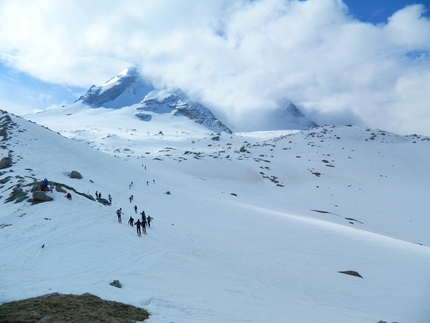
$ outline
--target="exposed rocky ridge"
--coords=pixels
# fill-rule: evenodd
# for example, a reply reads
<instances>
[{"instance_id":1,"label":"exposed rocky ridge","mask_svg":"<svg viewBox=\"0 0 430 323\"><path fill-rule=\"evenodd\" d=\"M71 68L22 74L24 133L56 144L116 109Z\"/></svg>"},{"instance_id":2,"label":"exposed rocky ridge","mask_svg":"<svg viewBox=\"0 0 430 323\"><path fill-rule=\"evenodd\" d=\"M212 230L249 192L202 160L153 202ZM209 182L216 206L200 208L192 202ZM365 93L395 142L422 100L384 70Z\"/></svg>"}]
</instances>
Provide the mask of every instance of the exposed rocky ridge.
<instances>
[{"instance_id":1,"label":"exposed rocky ridge","mask_svg":"<svg viewBox=\"0 0 430 323\"><path fill-rule=\"evenodd\" d=\"M173 91L161 91L147 95L142 102L143 106L136 109L139 111L158 113L172 113L176 116L184 116L204 126L212 131L219 132L225 132L230 134L233 132L214 116L211 111L199 103L191 101L180 89ZM135 115L143 120L151 118L146 114L141 112Z\"/></svg>"},{"instance_id":2,"label":"exposed rocky ridge","mask_svg":"<svg viewBox=\"0 0 430 323\"><path fill-rule=\"evenodd\" d=\"M93 86L82 96L77 100L94 108L103 107L117 109L141 103L144 107L139 107L136 116L141 120L147 122L152 121L152 116L143 111L149 111L157 113L172 113L176 116L184 116L195 122L204 126L212 131L232 133L231 131L222 121L218 120L208 108L199 103L192 100L184 93L178 89L156 89L150 80L140 75L136 67L130 67L120 73L100 86ZM288 100L282 100L277 103L278 107L273 111L268 111L262 119L262 128L257 130L281 130L294 129L303 130L313 128L318 126L315 122L311 121L293 104Z\"/></svg>"}]
</instances>

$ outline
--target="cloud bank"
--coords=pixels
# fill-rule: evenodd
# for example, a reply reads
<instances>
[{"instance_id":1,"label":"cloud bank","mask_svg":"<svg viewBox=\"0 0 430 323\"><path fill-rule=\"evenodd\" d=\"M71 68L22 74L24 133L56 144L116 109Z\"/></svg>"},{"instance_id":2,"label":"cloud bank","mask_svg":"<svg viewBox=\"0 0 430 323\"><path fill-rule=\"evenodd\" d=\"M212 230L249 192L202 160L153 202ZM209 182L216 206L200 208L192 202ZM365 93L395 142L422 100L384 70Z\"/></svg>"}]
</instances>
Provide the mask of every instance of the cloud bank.
<instances>
[{"instance_id":1,"label":"cloud bank","mask_svg":"<svg viewBox=\"0 0 430 323\"><path fill-rule=\"evenodd\" d=\"M160 83L177 86L212 109L216 116L224 121L235 130L250 130L251 121L263 111L274 109L278 100L288 97L309 117L320 124L351 123L402 133L430 134L430 19L423 15L426 8L422 5L408 6L392 15L386 23L377 25L360 22L349 15L347 6L340 0L261 0L253 1L237 0L189 1L159 0L155 1L123 0L102 1L48 0L3 0L0 5L0 60L9 66L47 82L71 86L87 87L93 84L101 84L129 65L137 65L150 78Z\"/></svg>"}]
</instances>

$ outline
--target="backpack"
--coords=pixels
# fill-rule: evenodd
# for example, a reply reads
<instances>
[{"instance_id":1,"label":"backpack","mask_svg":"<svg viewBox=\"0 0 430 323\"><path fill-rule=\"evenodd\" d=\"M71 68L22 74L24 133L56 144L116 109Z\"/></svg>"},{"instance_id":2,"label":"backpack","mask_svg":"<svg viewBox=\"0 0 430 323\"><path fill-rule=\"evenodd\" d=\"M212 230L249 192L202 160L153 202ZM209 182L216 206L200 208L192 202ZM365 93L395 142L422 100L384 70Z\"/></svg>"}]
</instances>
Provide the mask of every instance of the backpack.
<instances>
[{"instance_id":1,"label":"backpack","mask_svg":"<svg viewBox=\"0 0 430 323\"><path fill-rule=\"evenodd\" d=\"M121 211L118 209L116 213L117 213L118 216L121 215Z\"/></svg>"}]
</instances>

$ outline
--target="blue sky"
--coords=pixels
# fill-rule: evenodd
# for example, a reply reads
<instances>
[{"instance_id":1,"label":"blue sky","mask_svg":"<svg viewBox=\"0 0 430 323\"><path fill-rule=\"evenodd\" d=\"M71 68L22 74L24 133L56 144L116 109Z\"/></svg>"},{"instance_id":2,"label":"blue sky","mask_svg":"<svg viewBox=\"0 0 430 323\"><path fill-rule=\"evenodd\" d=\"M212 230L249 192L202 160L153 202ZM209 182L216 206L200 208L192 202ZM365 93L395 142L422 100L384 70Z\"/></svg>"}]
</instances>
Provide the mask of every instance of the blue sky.
<instances>
[{"instance_id":1,"label":"blue sky","mask_svg":"<svg viewBox=\"0 0 430 323\"><path fill-rule=\"evenodd\" d=\"M361 21L368 22L375 24L382 23L386 23L388 18L394 13L399 10L404 8L405 6L420 3L427 5L427 10L429 10L429 1L394 0L344 0L343 2L347 5L352 15ZM427 12L426 15L429 18L430 12Z\"/></svg>"},{"instance_id":2,"label":"blue sky","mask_svg":"<svg viewBox=\"0 0 430 323\"><path fill-rule=\"evenodd\" d=\"M158 83L178 86L190 95L210 108L218 117L239 128L247 122L246 118L256 109L273 109L279 99L289 98L308 116L321 124L329 123L366 125L400 133L420 133L429 135L430 111L430 35L429 4L423 1L393 0L271 0L249 1L245 0L185 1L162 0L142 4L140 0L82 1L3 0L0 4L0 92L0 108L18 114L29 113L72 103L93 84L99 85L130 65L138 66L145 75Z\"/></svg>"}]
</instances>

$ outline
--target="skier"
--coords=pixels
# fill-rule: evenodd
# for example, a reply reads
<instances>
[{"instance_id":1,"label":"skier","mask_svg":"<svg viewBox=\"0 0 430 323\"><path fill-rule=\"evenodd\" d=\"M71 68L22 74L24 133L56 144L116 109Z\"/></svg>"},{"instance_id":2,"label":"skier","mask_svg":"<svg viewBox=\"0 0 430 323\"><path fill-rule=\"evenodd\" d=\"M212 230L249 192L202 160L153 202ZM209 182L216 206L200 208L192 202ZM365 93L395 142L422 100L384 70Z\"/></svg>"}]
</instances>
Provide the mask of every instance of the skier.
<instances>
[{"instance_id":1,"label":"skier","mask_svg":"<svg viewBox=\"0 0 430 323\"><path fill-rule=\"evenodd\" d=\"M135 223L136 225L138 237L139 236L141 235L141 223L139 219L138 219L136 223Z\"/></svg>"},{"instance_id":2,"label":"skier","mask_svg":"<svg viewBox=\"0 0 430 323\"><path fill-rule=\"evenodd\" d=\"M137 206L136 205L134 206L135 214L137 214Z\"/></svg>"},{"instance_id":3,"label":"skier","mask_svg":"<svg viewBox=\"0 0 430 323\"><path fill-rule=\"evenodd\" d=\"M130 215L130 218L128 222L129 225L133 227L134 220Z\"/></svg>"},{"instance_id":4,"label":"skier","mask_svg":"<svg viewBox=\"0 0 430 323\"><path fill-rule=\"evenodd\" d=\"M122 213L123 215L122 208L121 208L116 211L118 218L118 222L121 223L122 223L121 217Z\"/></svg>"},{"instance_id":5,"label":"skier","mask_svg":"<svg viewBox=\"0 0 430 323\"><path fill-rule=\"evenodd\" d=\"M153 218L152 217L148 215L147 218L148 227L150 227L151 222Z\"/></svg>"}]
</instances>

